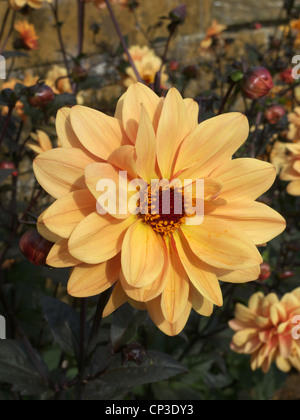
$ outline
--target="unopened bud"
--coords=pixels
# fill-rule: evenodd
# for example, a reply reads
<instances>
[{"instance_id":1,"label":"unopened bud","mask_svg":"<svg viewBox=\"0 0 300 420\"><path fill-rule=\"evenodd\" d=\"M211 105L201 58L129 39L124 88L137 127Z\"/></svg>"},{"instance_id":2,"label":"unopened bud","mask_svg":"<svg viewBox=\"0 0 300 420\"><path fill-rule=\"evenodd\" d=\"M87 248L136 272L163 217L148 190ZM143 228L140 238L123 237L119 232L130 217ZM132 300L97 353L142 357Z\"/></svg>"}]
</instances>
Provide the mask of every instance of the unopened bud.
<instances>
[{"instance_id":1,"label":"unopened bud","mask_svg":"<svg viewBox=\"0 0 300 420\"><path fill-rule=\"evenodd\" d=\"M261 273L258 280L262 282L268 279L271 275L271 268L269 264L268 263L265 263L261 264Z\"/></svg>"},{"instance_id":2,"label":"unopened bud","mask_svg":"<svg viewBox=\"0 0 300 420\"><path fill-rule=\"evenodd\" d=\"M48 241L39 234L37 230L31 229L24 234L20 240L19 245L20 250L27 260L28 260L36 266L45 265L47 257L54 243Z\"/></svg>"},{"instance_id":3,"label":"unopened bud","mask_svg":"<svg viewBox=\"0 0 300 420\"><path fill-rule=\"evenodd\" d=\"M292 74L293 70L292 68L288 68L286 69L280 73L280 77L281 81L282 81L287 84L293 84L295 81Z\"/></svg>"},{"instance_id":4,"label":"unopened bud","mask_svg":"<svg viewBox=\"0 0 300 420\"><path fill-rule=\"evenodd\" d=\"M283 106L279 105L276 105L272 106L265 111L265 117L267 121L271 124L277 124L280 120L286 113L285 109Z\"/></svg>"},{"instance_id":5,"label":"unopened bud","mask_svg":"<svg viewBox=\"0 0 300 420\"><path fill-rule=\"evenodd\" d=\"M264 67L255 67L250 69L246 72L245 76L241 83L241 87L242 91L246 97L250 99L255 100L259 99L267 95L274 86L273 80L269 70Z\"/></svg>"},{"instance_id":6,"label":"unopened bud","mask_svg":"<svg viewBox=\"0 0 300 420\"><path fill-rule=\"evenodd\" d=\"M33 107L39 108L43 108L53 101L55 96L53 91L51 87L45 84L38 84L29 88L28 100L29 104Z\"/></svg>"},{"instance_id":7,"label":"unopened bud","mask_svg":"<svg viewBox=\"0 0 300 420\"><path fill-rule=\"evenodd\" d=\"M0 162L0 169L8 170L12 170L13 172L10 174L13 176L18 176L18 171L17 171L14 163L12 162Z\"/></svg>"}]
</instances>

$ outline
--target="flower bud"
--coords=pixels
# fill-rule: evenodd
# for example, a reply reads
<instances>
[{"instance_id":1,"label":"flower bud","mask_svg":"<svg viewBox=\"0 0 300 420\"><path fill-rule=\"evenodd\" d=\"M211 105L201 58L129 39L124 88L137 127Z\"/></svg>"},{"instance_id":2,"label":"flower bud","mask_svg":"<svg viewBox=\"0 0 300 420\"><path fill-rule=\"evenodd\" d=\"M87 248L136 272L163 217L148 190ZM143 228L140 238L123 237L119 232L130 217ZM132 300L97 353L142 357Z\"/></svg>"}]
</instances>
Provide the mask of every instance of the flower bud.
<instances>
[{"instance_id":1,"label":"flower bud","mask_svg":"<svg viewBox=\"0 0 300 420\"><path fill-rule=\"evenodd\" d=\"M174 60L171 60L170 64L169 62L169 67L171 71L177 71L179 67L179 65L178 61Z\"/></svg>"},{"instance_id":2,"label":"flower bud","mask_svg":"<svg viewBox=\"0 0 300 420\"><path fill-rule=\"evenodd\" d=\"M75 82L80 82L85 80L88 76L88 71L84 67L80 65L77 65L73 68L72 73L72 77Z\"/></svg>"},{"instance_id":3,"label":"flower bud","mask_svg":"<svg viewBox=\"0 0 300 420\"><path fill-rule=\"evenodd\" d=\"M177 7L171 11L169 16L173 23L181 24L185 22L187 10L186 5L184 5L184 4Z\"/></svg>"},{"instance_id":4,"label":"flower bud","mask_svg":"<svg viewBox=\"0 0 300 420\"><path fill-rule=\"evenodd\" d=\"M39 234L37 230L31 229L24 234L20 239L19 246L20 250L27 260L28 260L36 266L45 265L47 257L53 245L54 244L44 238Z\"/></svg>"},{"instance_id":5,"label":"flower bud","mask_svg":"<svg viewBox=\"0 0 300 420\"><path fill-rule=\"evenodd\" d=\"M277 124L280 120L286 113L285 109L283 106L279 105L276 105L272 106L265 111L265 117L267 121L271 124Z\"/></svg>"},{"instance_id":6,"label":"flower bud","mask_svg":"<svg viewBox=\"0 0 300 420\"><path fill-rule=\"evenodd\" d=\"M263 97L267 95L274 86L273 80L271 74L266 68L262 67L253 67L247 71L244 78L241 83L241 88L244 95L249 99L256 100Z\"/></svg>"},{"instance_id":7,"label":"flower bud","mask_svg":"<svg viewBox=\"0 0 300 420\"><path fill-rule=\"evenodd\" d=\"M261 266L261 273L258 280L262 282L268 279L271 275L271 268L269 264L267 263L262 263Z\"/></svg>"},{"instance_id":8,"label":"flower bud","mask_svg":"<svg viewBox=\"0 0 300 420\"><path fill-rule=\"evenodd\" d=\"M142 363L146 356L146 351L144 347L138 343L132 342L123 348L122 352L122 356L123 362L124 363L128 361L134 361L138 366Z\"/></svg>"},{"instance_id":9,"label":"flower bud","mask_svg":"<svg viewBox=\"0 0 300 420\"><path fill-rule=\"evenodd\" d=\"M188 66L187 66L183 69L182 73L185 77L187 79L193 79L197 77L197 70L196 66L192 65Z\"/></svg>"},{"instance_id":10,"label":"flower bud","mask_svg":"<svg viewBox=\"0 0 300 420\"><path fill-rule=\"evenodd\" d=\"M279 274L280 279L288 279L294 277L295 273L291 270L285 270L285 271Z\"/></svg>"},{"instance_id":11,"label":"flower bud","mask_svg":"<svg viewBox=\"0 0 300 420\"><path fill-rule=\"evenodd\" d=\"M45 84L38 84L29 88L28 100L29 104L33 107L39 108L43 108L53 101L55 96L53 91L51 87Z\"/></svg>"},{"instance_id":12,"label":"flower bud","mask_svg":"<svg viewBox=\"0 0 300 420\"><path fill-rule=\"evenodd\" d=\"M288 68L286 69L280 73L280 77L281 81L282 81L287 84L292 84L296 81L295 80L292 75L293 68Z\"/></svg>"},{"instance_id":13,"label":"flower bud","mask_svg":"<svg viewBox=\"0 0 300 420\"><path fill-rule=\"evenodd\" d=\"M18 176L18 171L17 171L14 163L12 162L0 162L0 169L8 170L12 170L13 172L12 171L12 176Z\"/></svg>"}]
</instances>

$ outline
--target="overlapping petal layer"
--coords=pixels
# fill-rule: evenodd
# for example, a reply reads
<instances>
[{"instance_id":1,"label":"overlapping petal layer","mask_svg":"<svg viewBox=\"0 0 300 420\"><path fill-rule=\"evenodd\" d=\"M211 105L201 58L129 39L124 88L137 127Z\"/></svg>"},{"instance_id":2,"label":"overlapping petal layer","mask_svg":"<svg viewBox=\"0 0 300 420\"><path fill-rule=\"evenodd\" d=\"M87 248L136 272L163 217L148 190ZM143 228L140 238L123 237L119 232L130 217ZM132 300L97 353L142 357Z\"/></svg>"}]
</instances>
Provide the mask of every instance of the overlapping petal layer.
<instances>
[{"instance_id":1,"label":"overlapping petal layer","mask_svg":"<svg viewBox=\"0 0 300 420\"><path fill-rule=\"evenodd\" d=\"M57 200L39 218L39 231L55 243L48 257L48 264L57 267L73 267L68 288L70 294L79 297L96 295L113 286L111 297L104 312L105 317L127 301L135 307L147 309L154 323L168 335L176 335L184 328L192 308L201 315L210 316L214 305L222 306L223 300L219 280L238 284L258 279L261 256L256 246L272 239L285 229L285 221L275 211L255 200L270 188L275 178L275 171L272 165L252 159L231 159L234 154L247 138L249 128L247 119L240 113L232 113L218 116L198 125L199 106L191 99L183 100L177 89L171 89L165 98L159 98L152 90L141 84L135 82L119 100L114 118L78 105L71 110L65 108L58 112L57 133L63 148L47 151L35 159L34 168L38 180L45 190ZM117 194L116 205L129 203L139 209L138 188L123 201L124 184L120 184L119 171L127 172L129 181L137 177L148 185L148 207L159 198L161 189L156 197L150 187L152 179L174 181L171 187L173 194L181 182L188 180L187 185L195 186L198 179L203 180L204 193L192 192L192 201L203 203L204 219L200 225L184 208L179 215L173 208L167 216L158 204L158 214L132 214L128 211L122 214L99 214L99 203L104 192L99 187L99 181L107 179L115 183Z\"/></svg>"}]
</instances>

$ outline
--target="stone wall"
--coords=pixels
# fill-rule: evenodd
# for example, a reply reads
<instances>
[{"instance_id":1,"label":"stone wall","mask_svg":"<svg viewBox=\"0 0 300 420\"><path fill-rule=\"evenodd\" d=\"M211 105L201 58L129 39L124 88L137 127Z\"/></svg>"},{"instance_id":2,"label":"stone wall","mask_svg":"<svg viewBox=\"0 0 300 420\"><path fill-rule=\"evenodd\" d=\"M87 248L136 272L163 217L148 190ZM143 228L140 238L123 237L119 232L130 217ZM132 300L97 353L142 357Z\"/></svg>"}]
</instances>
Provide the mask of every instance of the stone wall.
<instances>
[{"instance_id":1,"label":"stone wall","mask_svg":"<svg viewBox=\"0 0 300 420\"><path fill-rule=\"evenodd\" d=\"M186 3L188 12L186 22L180 29L178 35L171 48L171 56L183 62L189 64L197 53L199 42L203 37L206 29L214 17L224 24L242 29L252 23L261 21L265 23L277 19L284 0L233 0L141 0L137 13L141 25L145 30L151 24L155 23L159 17L166 15L173 8L182 3ZM47 66L53 63L61 62L62 58L56 32L54 28L54 19L50 11L49 6L45 4L42 10L34 11L28 17L18 14L18 20L27 18L34 23L40 39L41 50L30 52L30 59L18 58L16 64L19 68ZM119 42L107 10L98 11L93 4L87 4L86 9L84 51L90 55L98 55L102 49L93 42L93 34L90 28L94 23L100 23L101 29L96 41L104 41L111 49L116 49ZM77 46L77 0L60 0L59 20L63 22L62 32L65 43L68 47L68 53L76 56ZM115 6L115 10L124 34L128 35L130 44L145 44L143 36L137 31L133 17L128 11ZM0 16L4 15L6 6L4 0L0 4ZM166 35L166 31L160 29L158 35L162 36ZM265 36L265 32L260 32L259 39ZM243 36L248 36L246 31Z\"/></svg>"}]
</instances>

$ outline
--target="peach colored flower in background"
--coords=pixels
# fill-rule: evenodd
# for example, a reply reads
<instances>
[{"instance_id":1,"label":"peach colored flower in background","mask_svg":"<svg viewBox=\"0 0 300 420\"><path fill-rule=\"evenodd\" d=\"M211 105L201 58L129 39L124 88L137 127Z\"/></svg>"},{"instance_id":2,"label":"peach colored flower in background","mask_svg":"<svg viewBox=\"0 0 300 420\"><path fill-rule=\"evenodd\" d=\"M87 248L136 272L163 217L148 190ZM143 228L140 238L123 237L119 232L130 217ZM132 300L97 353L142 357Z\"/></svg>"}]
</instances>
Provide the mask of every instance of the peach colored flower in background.
<instances>
[{"instance_id":1,"label":"peach colored flower in background","mask_svg":"<svg viewBox=\"0 0 300 420\"><path fill-rule=\"evenodd\" d=\"M38 129L36 133L31 133L31 140L30 140L25 144L38 155L42 153L52 149L53 148L52 143L48 135L44 132Z\"/></svg>"},{"instance_id":2,"label":"peach colored flower in background","mask_svg":"<svg viewBox=\"0 0 300 420\"><path fill-rule=\"evenodd\" d=\"M296 196L300 196L300 141L294 143L288 143L276 142L274 145L273 150L271 154L271 160L275 167L276 166L277 170L280 174L280 179L284 181L291 181L287 187L287 192L291 195Z\"/></svg>"},{"instance_id":3,"label":"peach colored flower in background","mask_svg":"<svg viewBox=\"0 0 300 420\"><path fill-rule=\"evenodd\" d=\"M27 72L25 75L24 81L16 78L12 78L2 84L1 89L9 89L14 90L17 83L22 84L27 87L29 87L35 85L39 78L37 76L33 76L31 72ZM26 118L26 115L25 115L23 110L24 106L22 102L20 101L19 100L16 104L15 109L19 117L25 122ZM4 106L3 108L2 106L2 115L7 115L8 111L8 107Z\"/></svg>"},{"instance_id":4,"label":"peach colored flower in background","mask_svg":"<svg viewBox=\"0 0 300 420\"><path fill-rule=\"evenodd\" d=\"M55 94L69 93L73 93L73 92L67 72L66 68L56 65L54 65L48 72L46 76L46 80L45 83L49 86L51 87Z\"/></svg>"},{"instance_id":5,"label":"peach colored flower in background","mask_svg":"<svg viewBox=\"0 0 300 420\"><path fill-rule=\"evenodd\" d=\"M143 81L148 85L154 83L157 72L161 69L162 61L160 57L155 54L154 50L150 49L146 46L141 47L136 44L129 49L130 54ZM132 67L128 67L126 72L129 77L124 80L124 84L127 88L131 84L137 81L135 74ZM163 66L161 77L161 85L164 87L168 80L168 76L165 72L166 67ZM127 59L127 56L124 55L124 58Z\"/></svg>"},{"instance_id":6,"label":"peach colored flower in background","mask_svg":"<svg viewBox=\"0 0 300 420\"><path fill-rule=\"evenodd\" d=\"M9 4L13 10L19 10L25 7L26 6L28 6L34 9L38 9L42 7L44 0L9 0ZM51 0L46 0L47 3L51 3L53 1Z\"/></svg>"},{"instance_id":7,"label":"peach colored flower in background","mask_svg":"<svg viewBox=\"0 0 300 420\"><path fill-rule=\"evenodd\" d=\"M300 107L296 107L293 112L289 113L288 118L289 122L290 122L288 135L288 139L291 141L300 141Z\"/></svg>"},{"instance_id":8,"label":"peach colored flower in background","mask_svg":"<svg viewBox=\"0 0 300 420\"><path fill-rule=\"evenodd\" d=\"M21 42L23 47L30 50L36 50L39 48L38 43L38 38L39 38L36 33L35 28L33 24L29 24L28 21L24 20L26 21L19 21L14 25L14 29L19 33L20 39Z\"/></svg>"},{"instance_id":9,"label":"peach colored flower in background","mask_svg":"<svg viewBox=\"0 0 300 420\"><path fill-rule=\"evenodd\" d=\"M239 113L229 113L208 120L198 125L199 106L191 99L183 99L175 88L170 89L165 99L161 98L143 84L133 83L120 99L114 117L110 117L100 112L81 106L63 109L58 112L56 124L58 137L63 147L42 153L34 160L34 171L39 184L57 200L39 217L38 228L43 236L55 243L47 258L47 265L54 267L73 267L68 286L69 293L76 297L95 296L114 285L113 292L103 314L107 316L127 301L134 306L148 311L154 323L165 333L172 336L180 333L186 324L192 308L201 315L210 316L215 305L222 306L223 302L219 279L225 282L242 283L255 280L259 277L262 258L256 246L268 242L285 229L285 221L276 211L255 200L271 187L276 177L275 169L271 164L253 159L231 159L247 139L249 132L248 118ZM100 179L111 179L119 186L119 170L127 171L129 179L141 178L149 185L152 179L204 180L205 190L204 196L205 212L204 222L198 226L189 225L186 220L194 221L184 212L176 215L173 209L167 216L159 210L158 214L98 214L96 204L103 193L96 190ZM141 205L148 206L161 194L161 190L153 197L149 186L147 200ZM136 208L142 204L136 199Z\"/></svg>"},{"instance_id":10,"label":"peach colored flower in background","mask_svg":"<svg viewBox=\"0 0 300 420\"><path fill-rule=\"evenodd\" d=\"M219 23L218 22L217 20L213 20L212 24L208 29L206 33L206 37L204 39L201 43L201 48L205 49L209 49L212 46L214 39L218 39L223 32L227 29L227 26Z\"/></svg>"},{"instance_id":11,"label":"peach colored flower in background","mask_svg":"<svg viewBox=\"0 0 300 420\"><path fill-rule=\"evenodd\" d=\"M262 369L264 373L268 372L273 361L276 361L277 366L281 371L288 372L293 367L300 371L300 341L293 338L292 330L295 326L292 322L294 316L300 315L300 287L291 293L286 294L281 300L274 294L270 294L266 296L262 293L257 293L253 295L249 301L248 306L237 304L234 320L230 321L229 325L236 333L233 338L231 346L232 350L238 353L251 355L251 364L252 370Z\"/></svg>"}]
</instances>

